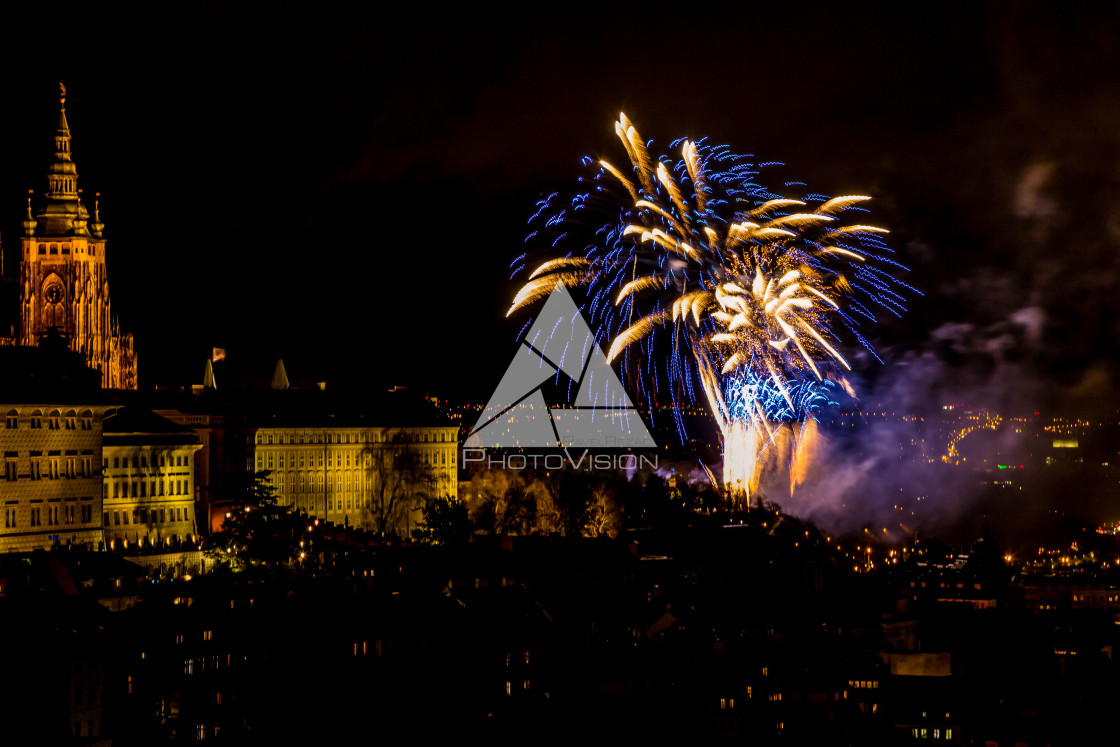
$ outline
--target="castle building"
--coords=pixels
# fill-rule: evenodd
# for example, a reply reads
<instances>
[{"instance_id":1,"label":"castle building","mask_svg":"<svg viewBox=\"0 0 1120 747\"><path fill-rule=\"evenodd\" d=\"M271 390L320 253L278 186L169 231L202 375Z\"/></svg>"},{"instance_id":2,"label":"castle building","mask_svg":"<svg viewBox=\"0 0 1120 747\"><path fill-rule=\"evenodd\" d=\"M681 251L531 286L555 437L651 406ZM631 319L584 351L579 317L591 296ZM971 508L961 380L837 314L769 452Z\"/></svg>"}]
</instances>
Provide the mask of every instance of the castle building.
<instances>
[{"instance_id":1,"label":"castle building","mask_svg":"<svg viewBox=\"0 0 1120 747\"><path fill-rule=\"evenodd\" d=\"M186 411L174 408L156 409L157 414L174 423L191 428L200 442L200 448L194 453L194 478L198 531L203 535L220 531L228 507L217 496L222 492L227 475L251 473L254 427L248 423L248 416L234 412L212 412L204 409Z\"/></svg>"},{"instance_id":2,"label":"castle building","mask_svg":"<svg viewBox=\"0 0 1120 747\"><path fill-rule=\"evenodd\" d=\"M92 550L102 546L101 483L102 416L106 409L98 385L99 373L85 366L76 354L66 348L65 341L56 335L44 339L39 347L0 347L0 411L3 415L0 442L5 472L0 484L0 553L48 549L57 545L82 545Z\"/></svg>"},{"instance_id":3,"label":"castle building","mask_svg":"<svg viewBox=\"0 0 1120 747\"><path fill-rule=\"evenodd\" d=\"M105 541L110 549L166 546L174 542L193 540L199 532L195 511L194 453L203 447L194 432L142 408L122 407L108 414L103 420L102 463L103 486L102 493Z\"/></svg>"},{"instance_id":4,"label":"castle building","mask_svg":"<svg viewBox=\"0 0 1120 747\"><path fill-rule=\"evenodd\" d=\"M106 245L96 199L92 216L80 199L77 170L71 154L71 136L65 110L65 87L60 97L60 118L55 137L55 153L48 170L48 184L45 204L33 213L30 196L23 226L20 284L20 324L18 344L33 347L50 329L57 329L68 339L71 349L81 353L89 366L101 372L104 389L135 389L137 385L137 367L132 335L122 333L111 307L106 268Z\"/></svg>"},{"instance_id":5,"label":"castle building","mask_svg":"<svg viewBox=\"0 0 1120 747\"><path fill-rule=\"evenodd\" d=\"M345 525L407 535L420 519L419 507L424 499L457 496L457 428L452 426L411 427L303 427L259 427L255 436L255 469L269 472L279 502L314 517Z\"/></svg>"}]
</instances>

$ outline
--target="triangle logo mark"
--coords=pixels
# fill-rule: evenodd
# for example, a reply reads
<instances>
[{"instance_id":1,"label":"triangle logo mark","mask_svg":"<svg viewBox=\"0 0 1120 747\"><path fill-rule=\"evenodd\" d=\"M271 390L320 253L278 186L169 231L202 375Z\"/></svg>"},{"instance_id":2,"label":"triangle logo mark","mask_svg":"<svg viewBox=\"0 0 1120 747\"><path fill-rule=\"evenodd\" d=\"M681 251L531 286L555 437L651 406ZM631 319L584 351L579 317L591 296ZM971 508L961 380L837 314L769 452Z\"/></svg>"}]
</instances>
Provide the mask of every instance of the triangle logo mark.
<instances>
[{"instance_id":1,"label":"triangle logo mark","mask_svg":"<svg viewBox=\"0 0 1120 747\"><path fill-rule=\"evenodd\" d=\"M528 346L522 345L515 355L475 426L476 431L512 407L556 374L557 369Z\"/></svg>"},{"instance_id":2,"label":"triangle logo mark","mask_svg":"<svg viewBox=\"0 0 1120 747\"><path fill-rule=\"evenodd\" d=\"M553 290L537 318L523 340L549 360L556 361L559 368L572 379L578 380L583 372L589 354L595 343L592 333L566 287L561 282Z\"/></svg>"},{"instance_id":3,"label":"triangle logo mark","mask_svg":"<svg viewBox=\"0 0 1120 747\"><path fill-rule=\"evenodd\" d=\"M557 438L542 391L538 388L518 403L474 432L464 445L470 448L501 447L519 447L556 448Z\"/></svg>"},{"instance_id":4,"label":"triangle logo mark","mask_svg":"<svg viewBox=\"0 0 1120 747\"><path fill-rule=\"evenodd\" d=\"M464 446L468 448L499 447L566 447L653 448L656 444L614 371L610 366L566 287L561 283L555 287L534 323L523 338L523 343L479 418ZM546 408L541 386L560 371L579 385L574 402L568 407Z\"/></svg>"},{"instance_id":5,"label":"triangle logo mark","mask_svg":"<svg viewBox=\"0 0 1120 747\"><path fill-rule=\"evenodd\" d=\"M610 366L600 348L595 345L588 364L580 381L580 388L573 403L573 407L612 408L635 408L614 371Z\"/></svg>"}]
</instances>

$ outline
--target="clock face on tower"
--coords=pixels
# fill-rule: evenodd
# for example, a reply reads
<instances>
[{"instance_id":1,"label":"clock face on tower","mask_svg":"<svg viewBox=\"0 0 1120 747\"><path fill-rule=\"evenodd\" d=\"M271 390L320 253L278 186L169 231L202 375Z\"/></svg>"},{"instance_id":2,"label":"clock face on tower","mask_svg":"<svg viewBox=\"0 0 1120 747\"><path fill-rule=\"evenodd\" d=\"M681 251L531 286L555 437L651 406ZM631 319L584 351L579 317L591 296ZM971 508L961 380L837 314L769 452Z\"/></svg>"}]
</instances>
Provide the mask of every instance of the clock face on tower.
<instances>
[{"instance_id":1,"label":"clock face on tower","mask_svg":"<svg viewBox=\"0 0 1120 747\"><path fill-rule=\"evenodd\" d=\"M63 298L63 293L61 285L53 285L46 289L44 296L47 301L52 304L56 304L61 302Z\"/></svg>"}]
</instances>

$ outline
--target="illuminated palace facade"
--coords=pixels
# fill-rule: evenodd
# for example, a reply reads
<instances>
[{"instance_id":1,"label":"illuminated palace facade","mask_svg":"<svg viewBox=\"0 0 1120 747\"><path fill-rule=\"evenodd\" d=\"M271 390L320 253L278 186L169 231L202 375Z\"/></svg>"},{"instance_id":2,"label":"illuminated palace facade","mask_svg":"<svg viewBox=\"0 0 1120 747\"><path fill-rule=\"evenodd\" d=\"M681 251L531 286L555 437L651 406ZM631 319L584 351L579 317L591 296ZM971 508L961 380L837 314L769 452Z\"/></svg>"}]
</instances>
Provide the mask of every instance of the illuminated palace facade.
<instances>
[{"instance_id":1,"label":"illuminated palace facade","mask_svg":"<svg viewBox=\"0 0 1120 747\"><path fill-rule=\"evenodd\" d=\"M106 270L106 247L96 199L92 216L80 200L77 171L71 155L71 136L65 110L65 92L63 88L53 161L48 170L48 183L45 202L34 214L30 197L23 227L20 284L20 326L18 339L5 342L34 347L51 328L58 329L68 340L71 349L82 354L88 366L100 371L104 389L135 389L137 385L137 364L132 335L121 332L117 318L112 313Z\"/></svg>"},{"instance_id":2,"label":"illuminated palace facade","mask_svg":"<svg viewBox=\"0 0 1120 747\"><path fill-rule=\"evenodd\" d=\"M383 511L387 529L394 529L403 534L417 526L419 511L415 502L424 497L438 498L457 495L457 426L411 427L331 427L314 428L288 427L259 427L255 437L255 469L269 471L280 503L341 525L377 528Z\"/></svg>"},{"instance_id":3,"label":"illuminated palace facade","mask_svg":"<svg viewBox=\"0 0 1120 747\"><path fill-rule=\"evenodd\" d=\"M102 434L102 408L95 404L64 404L43 400L0 405L4 415L3 427L0 431L0 447L3 451L5 471L0 498L4 515L0 530L0 553L49 549L56 545L82 545L89 549L99 548L102 542L101 519L100 461Z\"/></svg>"},{"instance_id":4,"label":"illuminated palace facade","mask_svg":"<svg viewBox=\"0 0 1120 747\"><path fill-rule=\"evenodd\" d=\"M195 503L194 454L203 446L191 429L183 427L142 408L122 407L111 412L104 418L102 450L102 494L104 535L108 549L165 547L183 540L192 541L199 532Z\"/></svg>"}]
</instances>

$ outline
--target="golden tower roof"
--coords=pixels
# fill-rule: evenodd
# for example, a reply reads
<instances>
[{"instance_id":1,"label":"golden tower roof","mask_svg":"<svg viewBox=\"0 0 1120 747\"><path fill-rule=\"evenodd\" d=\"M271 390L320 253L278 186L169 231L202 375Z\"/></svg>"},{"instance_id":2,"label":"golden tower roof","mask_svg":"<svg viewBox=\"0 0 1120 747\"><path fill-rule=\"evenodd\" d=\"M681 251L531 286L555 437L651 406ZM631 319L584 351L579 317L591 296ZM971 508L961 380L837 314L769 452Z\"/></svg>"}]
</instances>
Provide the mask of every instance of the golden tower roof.
<instances>
[{"instance_id":1,"label":"golden tower roof","mask_svg":"<svg viewBox=\"0 0 1120 747\"><path fill-rule=\"evenodd\" d=\"M71 146L71 135L65 109L66 93L65 86L60 82L60 117L54 138L55 148L53 159L48 167L46 201L35 216L37 223L34 232L28 230L27 235L34 233L42 237L90 236L86 225L90 214L79 199L77 167L72 159Z\"/></svg>"}]
</instances>

